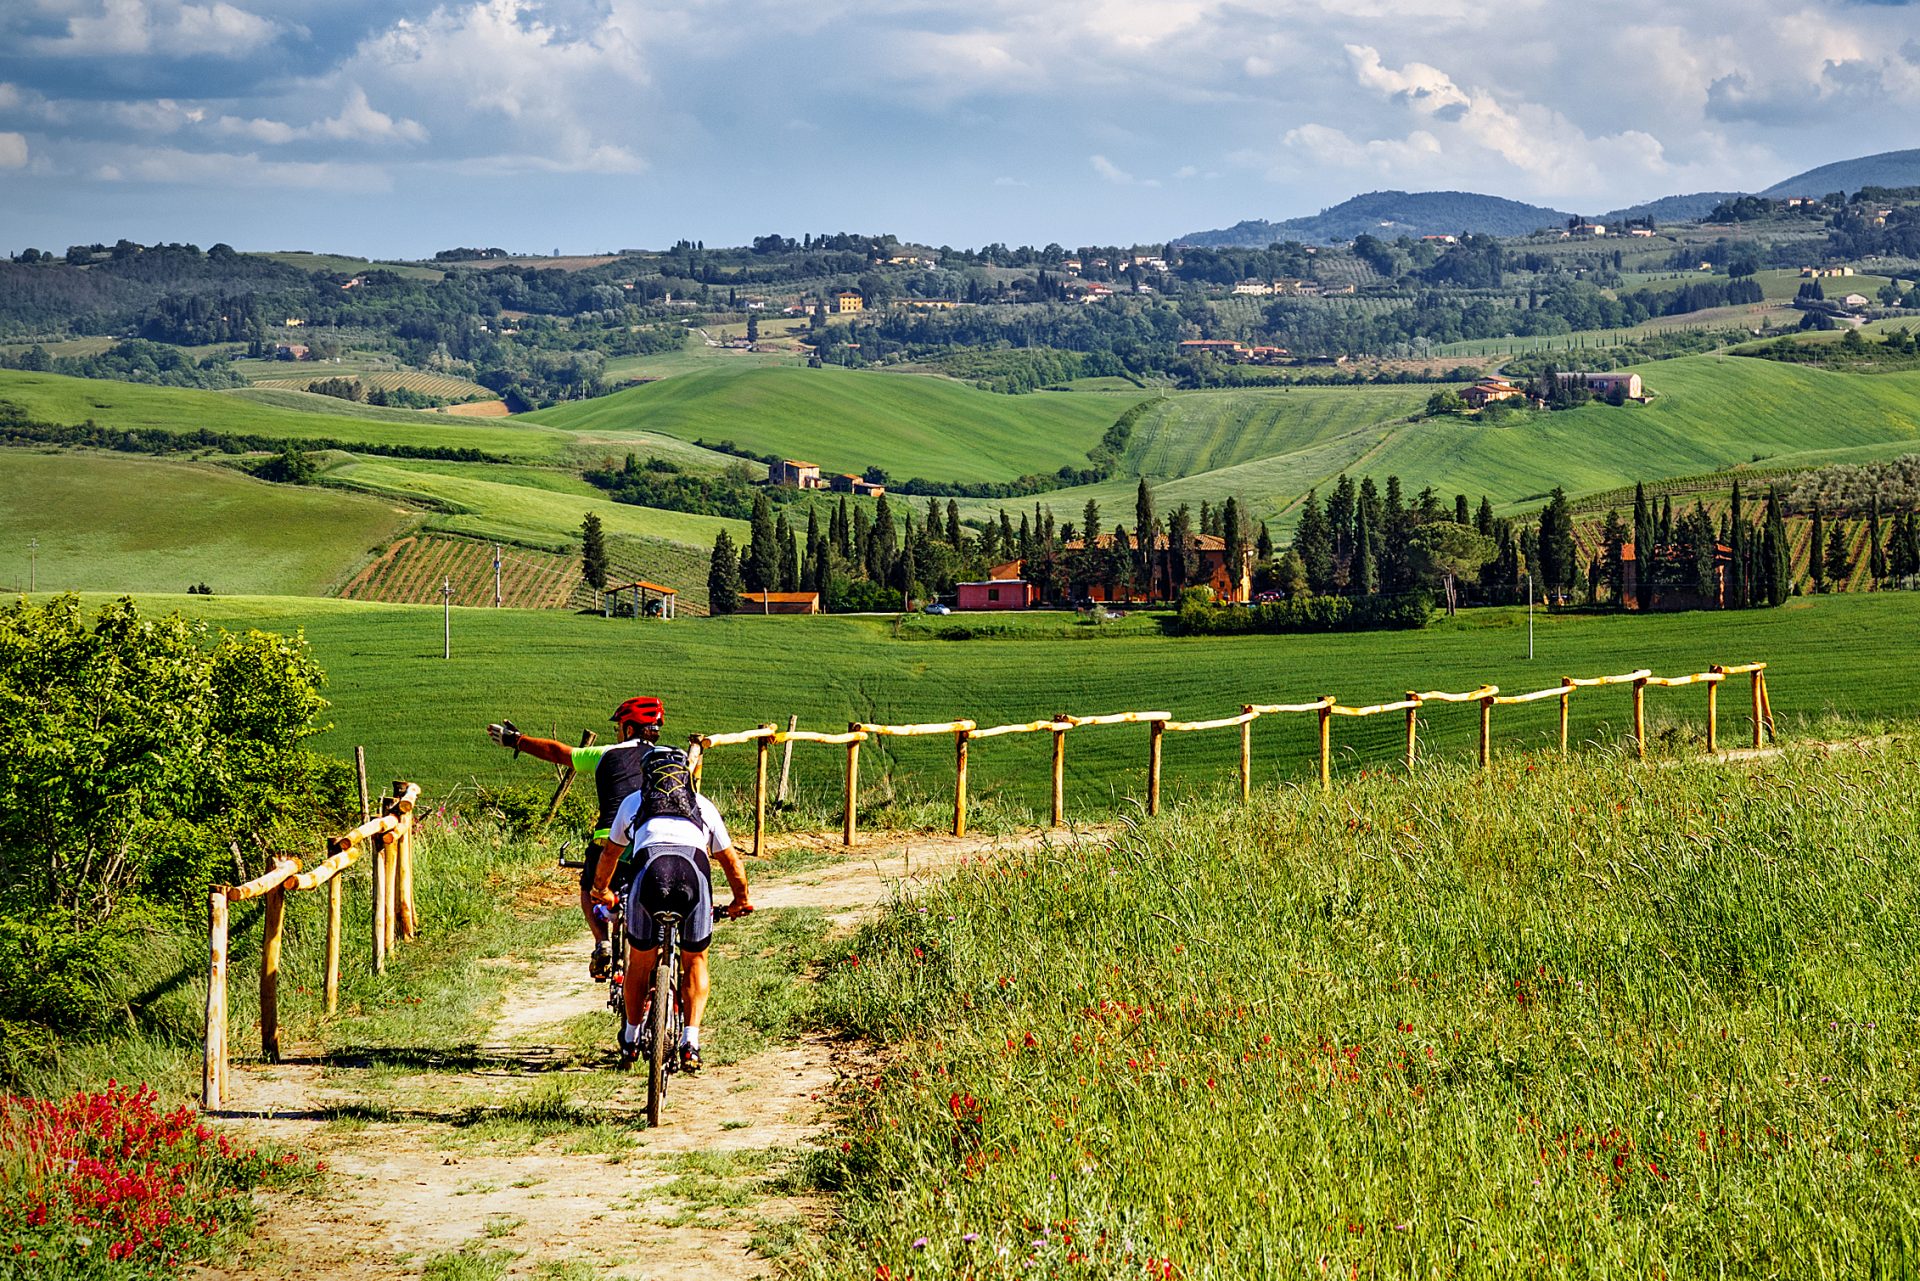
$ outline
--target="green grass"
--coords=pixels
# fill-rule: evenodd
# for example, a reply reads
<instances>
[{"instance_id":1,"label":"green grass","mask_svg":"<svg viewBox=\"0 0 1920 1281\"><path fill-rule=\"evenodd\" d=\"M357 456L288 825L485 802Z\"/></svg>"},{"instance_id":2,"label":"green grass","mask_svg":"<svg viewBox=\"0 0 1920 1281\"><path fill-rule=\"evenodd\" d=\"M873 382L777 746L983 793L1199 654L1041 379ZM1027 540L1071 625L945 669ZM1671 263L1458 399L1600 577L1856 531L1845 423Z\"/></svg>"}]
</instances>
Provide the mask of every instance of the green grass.
<instances>
[{"instance_id":1,"label":"green grass","mask_svg":"<svg viewBox=\"0 0 1920 1281\"><path fill-rule=\"evenodd\" d=\"M1920 715L1920 681L1906 655L1920 597L1900 592L1800 599L1782 610L1644 617L1568 615L1536 618L1537 659L1529 665L1524 610L1474 610L1420 632L1314 637L1170 638L1128 625L1110 632L1034 615L1030 634L961 642L932 640L917 626L894 638L891 620L836 617L696 620L665 624L537 612L456 609L453 660L442 662L440 609L304 599L154 598L149 608L176 608L220 625L304 630L328 676L333 728L321 745L342 755L365 743L375 776L417 778L437 797L472 783L540 785L551 773L490 746L483 726L506 715L529 731L571 739L583 728L604 729L605 709L640 691L666 700L671 738L799 718L802 728L840 730L850 721L921 722L969 716L984 724L1026 721L1056 713L1162 709L1184 719L1233 715L1244 702L1293 702L1330 692L1355 705L1396 698L1406 689L1469 689L1486 679L1512 692L1557 684L1560 676L1620 673L1645 665L1665 674L1699 671L1714 662L1770 661L1773 706L1788 728L1830 714ZM1090 818L1144 793L1147 733L1135 726L1076 731L1067 742L1069 813ZM944 738L869 743L862 753L863 806L924 800L932 822L951 793L952 744ZM1045 808L1048 746L1045 734L981 742L969 762L975 804ZM1231 732L1167 736L1164 761L1169 796L1213 789L1232 777L1238 737ZM1314 747L1311 716L1263 720L1254 734L1257 777L1264 782L1305 778ZM1337 772L1388 765L1403 748L1403 722L1390 716L1335 724ZM793 776L809 806L833 813L845 761L839 749L797 745ZM1574 739L1618 743L1627 719L1629 692L1607 688L1574 697ZM1540 743L1555 729L1554 703L1500 709L1494 722L1499 751ZM1426 751L1465 753L1478 728L1474 709L1436 706L1420 719ZM1697 734L1705 698L1695 689L1649 693L1654 729ZM720 749L707 765L713 788L731 797L752 769L750 751ZM1745 733L1743 689L1721 700L1722 735L1736 744Z\"/></svg>"},{"instance_id":2,"label":"green grass","mask_svg":"<svg viewBox=\"0 0 1920 1281\"><path fill-rule=\"evenodd\" d=\"M1031 472L1053 472L1063 465L1086 466L1086 453L1134 398L1060 393L1001 396L947 380L834 369L717 367L666 379L590 401L564 405L523 416L534 423L586 432L646 430L684 439L731 440L745 448L806 459L832 471L859 472L876 464L897 477L964 481L1003 480Z\"/></svg>"},{"instance_id":3,"label":"green grass","mask_svg":"<svg viewBox=\"0 0 1920 1281\"><path fill-rule=\"evenodd\" d=\"M439 281L447 273L440 269L405 263L381 262L344 256L296 251L270 251L249 254L249 256L266 258L310 272L325 272L352 275L376 269L390 271L405 278L432 281Z\"/></svg>"},{"instance_id":4,"label":"green grass","mask_svg":"<svg viewBox=\"0 0 1920 1281\"><path fill-rule=\"evenodd\" d=\"M1516 759L1483 776L1455 767L1376 779L1331 794L1291 793L1181 811L1119 838L961 870L853 939L825 994L834 1030L879 1041L887 1068L846 1098L840 1129L815 1163L840 1219L802 1275L1155 1277L1536 1275L1541 1276L1910 1275L1920 1257L1920 1112L1912 938L1920 926L1920 847L1901 780L1920 770L1912 723L1894 744L1829 758L1804 752L1767 764L1597 768L1591 760Z\"/></svg>"},{"instance_id":5,"label":"green grass","mask_svg":"<svg viewBox=\"0 0 1920 1281\"><path fill-rule=\"evenodd\" d=\"M390 503L337 491L268 484L228 467L103 454L0 449L0 584L24 589L28 581L27 542L38 539L36 582L42 590L177 592L202 581L221 593L320 594L346 577L372 547L398 535L418 518Z\"/></svg>"}]
</instances>

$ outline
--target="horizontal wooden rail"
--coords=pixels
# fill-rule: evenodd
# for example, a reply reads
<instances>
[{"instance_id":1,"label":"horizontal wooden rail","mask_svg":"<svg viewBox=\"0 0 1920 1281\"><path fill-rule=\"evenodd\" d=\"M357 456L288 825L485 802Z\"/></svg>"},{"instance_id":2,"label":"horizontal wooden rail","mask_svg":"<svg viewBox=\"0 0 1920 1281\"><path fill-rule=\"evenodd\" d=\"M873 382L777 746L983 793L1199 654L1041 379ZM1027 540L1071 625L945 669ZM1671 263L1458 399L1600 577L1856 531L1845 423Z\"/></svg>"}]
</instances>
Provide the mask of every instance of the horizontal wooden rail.
<instances>
[{"instance_id":1,"label":"horizontal wooden rail","mask_svg":"<svg viewBox=\"0 0 1920 1281\"><path fill-rule=\"evenodd\" d=\"M864 731L853 731L837 734L797 730L777 732L772 741L776 743L795 742L812 742L833 745L846 745L864 742L869 735Z\"/></svg>"},{"instance_id":2,"label":"horizontal wooden rail","mask_svg":"<svg viewBox=\"0 0 1920 1281\"><path fill-rule=\"evenodd\" d=\"M1618 675L1589 678L1565 678L1566 685L1576 688L1585 688L1624 684L1629 684L1646 679L1652 675L1651 669L1640 669L1635 671Z\"/></svg>"},{"instance_id":3,"label":"horizontal wooden rail","mask_svg":"<svg viewBox=\"0 0 1920 1281\"><path fill-rule=\"evenodd\" d=\"M1767 669L1768 665L1765 661L1741 665L1727 666L1720 669L1725 675L1740 675L1763 671Z\"/></svg>"},{"instance_id":4,"label":"horizontal wooden rail","mask_svg":"<svg viewBox=\"0 0 1920 1281\"><path fill-rule=\"evenodd\" d=\"M857 727L859 731L875 736L890 737L906 737L947 735L962 731L973 731L976 727L975 721L967 720L959 720L950 722L896 725L861 723Z\"/></svg>"},{"instance_id":5,"label":"horizontal wooden rail","mask_svg":"<svg viewBox=\"0 0 1920 1281\"><path fill-rule=\"evenodd\" d=\"M1165 722L1173 719L1171 713L1159 711L1129 712L1088 716L1068 716L1064 718L1069 724L1076 727L1159 722Z\"/></svg>"},{"instance_id":6,"label":"horizontal wooden rail","mask_svg":"<svg viewBox=\"0 0 1920 1281\"><path fill-rule=\"evenodd\" d=\"M721 746L742 745L758 741L774 739L779 731L767 725L756 729L715 735L700 735L698 742L703 749Z\"/></svg>"},{"instance_id":7,"label":"horizontal wooden rail","mask_svg":"<svg viewBox=\"0 0 1920 1281\"><path fill-rule=\"evenodd\" d=\"M1066 720L1053 721L1044 720L1019 724L1009 724L974 730L969 735L972 740L979 740L1014 734L1051 731L1057 733L1064 733L1074 728L1074 723Z\"/></svg>"},{"instance_id":8,"label":"horizontal wooden rail","mask_svg":"<svg viewBox=\"0 0 1920 1281\"><path fill-rule=\"evenodd\" d=\"M1250 711L1237 716L1190 722L1168 721L1163 724L1164 732L1192 732L1212 730L1246 725L1258 718L1259 713Z\"/></svg>"},{"instance_id":9,"label":"horizontal wooden rail","mask_svg":"<svg viewBox=\"0 0 1920 1281\"><path fill-rule=\"evenodd\" d=\"M353 848L365 841L395 830L400 826L400 818L390 814L371 819L342 835L332 838L328 843L329 851L336 853Z\"/></svg>"},{"instance_id":10,"label":"horizontal wooden rail","mask_svg":"<svg viewBox=\"0 0 1920 1281\"><path fill-rule=\"evenodd\" d=\"M1292 704L1247 705L1249 711L1261 715L1318 712L1334 706L1336 701L1331 695L1311 702Z\"/></svg>"},{"instance_id":11,"label":"horizontal wooden rail","mask_svg":"<svg viewBox=\"0 0 1920 1281\"><path fill-rule=\"evenodd\" d=\"M1648 686L1661 687L1679 687L1697 684L1708 684L1717 683L1725 679L1725 673L1708 672L1678 677L1647 677L1645 682Z\"/></svg>"},{"instance_id":12,"label":"horizontal wooden rail","mask_svg":"<svg viewBox=\"0 0 1920 1281\"><path fill-rule=\"evenodd\" d=\"M1496 696L1493 701L1498 705L1514 705L1525 704L1550 698L1566 698L1573 687L1564 685L1521 694Z\"/></svg>"},{"instance_id":13,"label":"horizontal wooden rail","mask_svg":"<svg viewBox=\"0 0 1920 1281\"><path fill-rule=\"evenodd\" d=\"M1350 717L1365 717L1390 712L1408 710L1422 706L1423 698L1413 698L1396 702L1362 707L1350 707L1336 703L1326 709L1335 715Z\"/></svg>"},{"instance_id":14,"label":"horizontal wooden rail","mask_svg":"<svg viewBox=\"0 0 1920 1281\"><path fill-rule=\"evenodd\" d=\"M337 852L308 871L295 876L288 884L292 889L307 890L318 888L353 865L359 859L359 852L356 848Z\"/></svg>"},{"instance_id":15,"label":"horizontal wooden rail","mask_svg":"<svg viewBox=\"0 0 1920 1281\"><path fill-rule=\"evenodd\" d=\"M278 863L269 871L239 886L227 887L215 887L214 892L223 894L230 902L239 902L252 900L283 886L298 874L300 866L299 859L291 859Z\"/></svg>"},{"instance_id":16,"label":"horizontal wooden rail","mask_svg":"<svg viewBox=\"0 0 1920 1281\"><path fill-rule=\"evenodd\" d=\"M1450 703L1477 702L1497 695L1499 687L1495 685L1484 685L1475 690L1466 692L1429 691L1416 694L1412 700L1422 704L1427 702ZM1336 706L1333 710L1337 713L1340 709Z\"/></svg>"}]
</instances>

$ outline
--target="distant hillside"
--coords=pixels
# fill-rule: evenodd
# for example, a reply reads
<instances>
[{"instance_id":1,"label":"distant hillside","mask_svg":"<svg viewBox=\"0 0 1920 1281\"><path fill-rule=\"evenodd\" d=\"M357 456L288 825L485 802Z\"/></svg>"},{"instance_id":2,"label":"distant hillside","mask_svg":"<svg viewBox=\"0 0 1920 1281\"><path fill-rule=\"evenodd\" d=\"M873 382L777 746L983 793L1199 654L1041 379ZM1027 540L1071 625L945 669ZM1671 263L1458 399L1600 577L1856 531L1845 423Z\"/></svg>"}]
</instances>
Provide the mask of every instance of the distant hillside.
<instances>
[{"instance_id":1,"label":"distant hillside","mask_svg":"<svg viewBox=\"0 0 1920 1281\"><path fill-rule=\"evenodd\" d=\"M1920 149L1889 152L1826 164L1782 181L1757 194L1772 198L1795 196L1819 196L1838 191L1853 192L1865 186L1903 187L1920 185Z\"/></svg>"},{"instance_id":2,"label":"distant hillside","mask_svg":"<svg viewBox=\"0 0 1920 1281\"><path fill-rule=\"evenodd\" d=\"M1597 221L1610 224L1651 217L1658 223L1696 222L1702 220L1721 202L1735 198L1745 193L1727 192L1704 192L1668 196L1625 208L1611 211L1599 217Z\"/></svg>"},{"instance_id":3,"label":"distant hillside","mask_svg":"<svg viewBox=\"0 0 1920 1281\"><path fill-rule=\"evenodd\" d=\"M1258 246L1285 240L1327 244L1341 243L1364 233L1384 237L1477 233L1510 236L1524 235L1542 227L1565 224L1571 214L1498 197L1466 192L1421 192L1381 191L1357 196L1314 215L1275 222L1248 220L1226 229L1191 233L1177 238L1180 243L1203 247Z\"/></svg>"}]
</instances>

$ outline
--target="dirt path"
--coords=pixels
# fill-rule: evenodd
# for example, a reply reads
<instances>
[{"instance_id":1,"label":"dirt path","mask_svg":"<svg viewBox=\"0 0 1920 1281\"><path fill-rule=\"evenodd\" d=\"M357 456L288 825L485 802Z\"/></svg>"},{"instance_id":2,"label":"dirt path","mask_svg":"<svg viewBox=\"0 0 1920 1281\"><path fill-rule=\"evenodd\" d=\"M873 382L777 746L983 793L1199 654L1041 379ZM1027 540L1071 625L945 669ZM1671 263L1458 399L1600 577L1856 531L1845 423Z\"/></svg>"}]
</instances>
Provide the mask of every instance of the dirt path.
<instances>
[{"instance_id":1,"label":"dirt path","mask_svg":"<svg viewBox=\"0 0 1920 1281\"><path fill-rule=\"evenodd\" d=\"M607 1072L604 1052L581 1049L576 1029L602 1009L603 989L586 981L579 940L507 964L517 971L483 1038L448 1069L330 1061L319 1047L301 1047L283 1065L233 1064L231 1127L298 1147L327 1161L335 1175L324 1197L272 1205L246 1258L205 1276L243 1278L416 1278L432 1268L451 1277L521 1276L560 1281L605 1277L746 1279L770 1274L769 1255L819 1223L826 1207L789 1189L782 1177L824 1129L826 1104L843 1071L831 1046L812 1038L782 1045L674 1085L661 1129L644 1128L645 1078ZM838 928L849 928L901 885L929 878L964 860L1035 844L1039 838L913 836L869 837L870 845L788 875L773 869L753 891L757 908L820 908Z\"/></svg>"}]
</instances>

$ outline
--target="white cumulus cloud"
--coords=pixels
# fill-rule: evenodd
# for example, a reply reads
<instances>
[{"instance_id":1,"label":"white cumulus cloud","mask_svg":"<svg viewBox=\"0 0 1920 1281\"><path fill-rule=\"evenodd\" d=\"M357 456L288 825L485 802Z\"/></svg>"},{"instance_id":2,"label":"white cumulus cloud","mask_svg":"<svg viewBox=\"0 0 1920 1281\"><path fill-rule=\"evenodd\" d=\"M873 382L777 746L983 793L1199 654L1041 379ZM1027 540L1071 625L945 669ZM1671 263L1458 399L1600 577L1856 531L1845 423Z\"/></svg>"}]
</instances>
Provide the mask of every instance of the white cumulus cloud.
<instances>
[{"instance_id":1,"label":"white cumulus cloud","mask_svg":"<svg viewBox=\"0 0 1920 1281\"><path fill-rule=\"evenodd\" d=\"M30 156L26 138L22 134L15 132L0 132L0 168L19 168L25 166Z\"/></svg>"}]
</instances>

